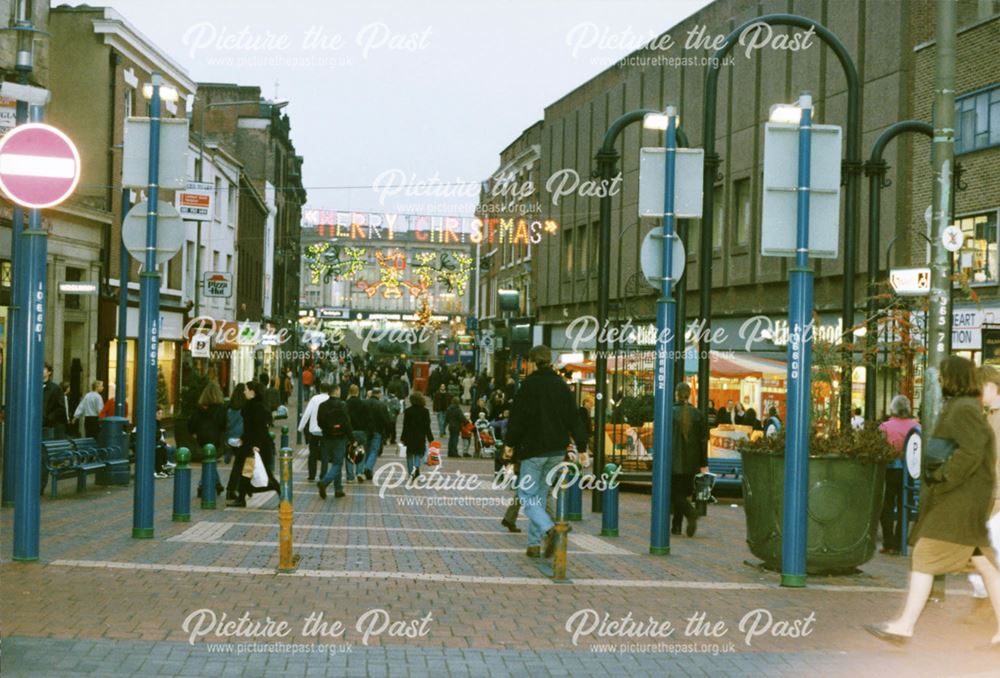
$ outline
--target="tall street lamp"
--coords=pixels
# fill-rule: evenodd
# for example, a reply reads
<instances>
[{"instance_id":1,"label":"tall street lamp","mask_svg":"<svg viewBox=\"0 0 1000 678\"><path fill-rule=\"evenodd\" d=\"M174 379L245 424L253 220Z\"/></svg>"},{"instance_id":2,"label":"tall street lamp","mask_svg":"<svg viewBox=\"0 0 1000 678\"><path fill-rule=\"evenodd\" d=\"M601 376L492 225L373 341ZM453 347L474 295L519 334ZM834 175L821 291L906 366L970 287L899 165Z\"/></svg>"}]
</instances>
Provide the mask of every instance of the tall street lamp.
<instances>
[{"instance_id":1,"label":"tall street lamp","mask_svg":"<svg viewBox=\"0 0 1000 678\"><path fill-rule=\"evenodd\" d=\"M865 165L865 172L869 178L868 255L867 288L868 298L867 305L865 342L866 346L865 367L866 374L865 395L865 421L875 421L877 392L875 359L877 335L875 324L875 317L878 309L876 276L879 268L880 212L881 189L887 184L885 178L888 168L882 156L887 144L900 134L911 132L925 135L929 138L933 138L933 126L925 122L908 120L895 123L883 131L874 144L870 159ZM888 256L895 239L894 237L887 248L885 269L889 268Z\"/></svg>"},{"instance_id":2,"label":"tall street lamp","mask_svg":"<svg viewBox=\"0 0 1000 678\"><path fill-rule=\"evenodd\" d=\"M770 14L748 20L733 30L713 55L705 78L702 135L705 154L703 204L700 251L700 319L704 326L700 327L698 384L708 384L710 370L709 357L710 344L712 272L710 264L713 254L713 208L716 171L722 160L715 150L716 136L716 103L720 70L725 56L738 42L744 31L757 24L792 26L812 30L835 54L842 67L847 83L846 160L842 163L846 175L843 302L843 324L845 328L853 325L855 299L854 294L858 224L860 219L860 173L862 168L860 112L860 82L856 68L847 50L833 32L815 20L796 15ZM850 347L845 342L842 375L841 425L846 426L850 417L851 392ZM698 388L698 407L703 413L708 409L708 389Z\"/></svg>"},{"instance_id":3,"label":"tall street lamp","mask_svg":"<svg viewBox=\"0 0 1000 678\"><path fill-rule=\"evenodd\" d=\"M160 274L156 264L157 208L158 202L161 116L161 100L176 101L178 95L175 89L164 86L162 76L153 72L150 83L142 89L151 102L149 136L148 179L148 209L147 213L145 261L140 277L140 298L137 359L136 422L137 432L135 497L132 538L148 539L154 536L153 518L154 508L154 456L157 427L155 421L158 351Z\"/></svg>"},{"instance_id":4,"label":"tall street lamp","mask_svg":"<svg viewBox=\"0 0 1000 678\"><path fill-rule=\"evenodd\" d=\"M597 309L598 331L596 340L595 407L595 430L594 469L603 469L605 461L605 439L604 430L607 412L607 339L605 331L609 316L610 278L611 220L612 197L609 191L603 191L599 206L600 238L598 252L598 305ZM598 176L604 186L609 185L617 173L617 164L620 156L615 146L618 136L631 124L642 121L653 129L664 129L665 117L662 112L654 109L638 109L624 114L612 122L605 135L601 148L595 156ZM603 493L592 492L592 512L602 512ZM675 131L679 145L689 146L687 137L678 126Z\"/></svg>"}]
</instances>

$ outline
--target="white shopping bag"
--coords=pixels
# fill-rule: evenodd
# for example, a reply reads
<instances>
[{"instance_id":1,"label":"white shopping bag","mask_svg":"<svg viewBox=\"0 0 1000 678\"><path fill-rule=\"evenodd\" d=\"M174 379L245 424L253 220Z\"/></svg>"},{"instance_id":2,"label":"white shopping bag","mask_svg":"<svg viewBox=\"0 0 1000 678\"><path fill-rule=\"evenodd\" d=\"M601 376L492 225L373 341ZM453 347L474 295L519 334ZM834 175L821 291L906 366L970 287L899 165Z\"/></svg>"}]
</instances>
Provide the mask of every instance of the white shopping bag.
<instances>
[{"instance_id":1,"label":"white shopping bag","mask_svg":"<svg viewBox=\"0 0 1000 678\"><path fill-rule=\"evenodd\" d=\"M405 445L401 443L399 443L398 448L398 456L401 458L405 458L407 454L407 449Z\"/></svg>"},{"instance_id":2,"label":"white shopping bag","mask_svg":"<svg viewBox=\"0 0 1000 678\"><path fill-rule=\"evenodd\" d=\"M258 488L264 488L268 486L268 478L265 466L258 451L254 451L254 462L253 475L251 479L252 486Z\"/></svg>"}]
</instances>

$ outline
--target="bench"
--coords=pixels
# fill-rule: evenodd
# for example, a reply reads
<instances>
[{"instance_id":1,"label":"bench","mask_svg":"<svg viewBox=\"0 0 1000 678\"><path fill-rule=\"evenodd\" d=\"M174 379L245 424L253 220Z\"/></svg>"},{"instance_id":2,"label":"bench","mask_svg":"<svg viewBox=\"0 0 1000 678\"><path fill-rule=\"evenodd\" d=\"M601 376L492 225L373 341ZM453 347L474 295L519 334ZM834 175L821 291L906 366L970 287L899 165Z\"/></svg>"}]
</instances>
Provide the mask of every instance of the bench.
<instances>
[{"instance_id":1,"label":"bench","mask_svg":"<svg viewBox=\"0 0 1000 678\"><path fill-rule=\"evenodd\" d=\"M43 462L51 480L51 487L50 496L55 499L58 495L57 483L59 479L72 476L77 476L77 491L82 492L86 486L86 475L87 471L94 472L104 467L104 463L96 464L82 461L73 445L68 440L50 440L42 442Z\"/></svg>"},{"instance_id":2,"label":"bench","mask_svg":"<svg viewBox=\"0 0 1000 678\"><path fill-rule=\"evenodd\" d=\"M742 458L708 458L709 471L716 476L715 487L721 489L733 489L737 490L742 494Z\"/></svg>"},{"instance_id":3,"label":"bench","mask_svg":"<svg viewBox=\"0 0 1000 678\"><path fill-rule=\"evenodd\" d=\"M95 439L86 437L71 440L76 452L86 463L89 469L91 464L101 464L96 467L98 474L98 484L110 484L109 474L103 471L113 472L115 469L126 468L125 474L128 475L129 459L121 457L121 452L117 446L109 447L100 447Z\"/></svg>"}]
</instances>

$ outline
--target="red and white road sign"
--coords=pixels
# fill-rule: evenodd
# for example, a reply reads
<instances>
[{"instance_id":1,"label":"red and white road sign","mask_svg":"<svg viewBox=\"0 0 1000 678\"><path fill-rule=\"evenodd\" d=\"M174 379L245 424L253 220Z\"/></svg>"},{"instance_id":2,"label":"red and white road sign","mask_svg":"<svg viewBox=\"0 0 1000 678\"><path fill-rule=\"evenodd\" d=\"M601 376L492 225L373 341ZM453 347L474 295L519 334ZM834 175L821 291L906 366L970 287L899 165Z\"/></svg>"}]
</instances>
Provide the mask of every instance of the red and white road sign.
<instances>
[{"instance_id":1,"label":"red and white road sign","mask_svg":"<svg viewBox=\"0 0 1000 678\"><path fill-rule=\"evenodd\" d=\"M67 198L76 188L80 174L80 157L75 145L63 132L51 126L39 123L30 123L16 127L0 139L0 188L10 200L27 208L47 208L58 204Z\"/></svg>"}]
</instances>

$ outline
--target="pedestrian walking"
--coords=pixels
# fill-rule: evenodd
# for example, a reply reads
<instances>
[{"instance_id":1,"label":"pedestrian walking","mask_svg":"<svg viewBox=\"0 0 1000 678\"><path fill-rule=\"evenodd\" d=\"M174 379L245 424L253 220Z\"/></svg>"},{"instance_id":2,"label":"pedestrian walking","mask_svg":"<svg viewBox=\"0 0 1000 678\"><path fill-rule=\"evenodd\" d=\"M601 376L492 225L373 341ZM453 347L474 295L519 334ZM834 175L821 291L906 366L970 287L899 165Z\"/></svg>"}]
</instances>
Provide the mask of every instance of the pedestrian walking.
<instances>
[{"instance_id":1,"label":"pedestrian walking","mask_svg":"<svg viewBox=\"0 0 1000 678\"><path fill-rule=\"evenodd\" d=\"M451 397L447 392L447 385L439 378L439 383L437 389L433 393L433 409L437 419L439 435L443 438L446 430L446 414L451 402Z\"/></svg>"},{"instance_id":2,"label":"pedestrian walking","mask_svg":"<svg viewBox=\"0 0 1000 678\"><path fill-rule=\"evenodd\" d=\"M81 400L74 413L73 419L74 423L79 419L83 419L85 437L97 439L99 435L99 415L104 406L102 395L105 386L101 380L92 382L91 389Z\"/></svg>"},{"instance_id":3,"label":"pedestrian walking","mask_svg":"<svg viewBox=\"0 0 1000 678\"><path fill-rule=\"evenodd\" d=\"M552 369L550 348L539 344L529 351L529 359L537 369L522 382L512 409L505 440L507 447L505 455L521 464L518 491L520 501L529 520L527 556L532 557L551 556L554 550L554 522L546 512L546 500L553 472L564 458L571 439L575 441L580 454L587 451L587 438L570 390L564 380Z\"/></svg>"},{"instance_id":4,"label":"pedestrian walking","mask_svg":"<svg viewBox=\"0 0 1000 678\"><path fill-rule=\"evenodd\" d=\"M903 463L904 444L909 433L919 426L919 421L912 418L910 402L904 395L896 395L890 403L890 418L878 426L886 440L896 451L897 458L886 467L881 521L883 546L881 552L888 555L898 555L901 550L901 521L902 513L905 509L902 504L902 489L904 468Z\"/></svg>"},{"instance_id":5,"label":"pedestrian walking","mask_svg":"<svg viewBox=\"0 0 1000 678\"><path fill-rule=\"evenodd\" d=\"M375 465L378 457L381 452L382 444L386 437L391 423L387 404L381 399L382 391L380 387L376 387L371 390L371 395L366 402L371 429L367 450L363 466L364 475L369 480L373 479Z\"/></svg>"},{"instance_id":6,"label":"pedestrian walking","mask_svg":"<svg viewBox=\"0 0 1000 678\"><path fill-rule=\"evenodd\" d=\"M460 457L458 446L462 428L468 421L464 413L461 408L459 397L452 397L451 402L445 414L446 423L449 435L448 442L448 457Z\"/></svg>"},{"instance_id":7,"label":"pedestrian walking","mask_svg":"<svg viewBox=\"0 0 1000 678\"><path fill-rule=\"evenodd\" d=\"M358 385L352 384L349 388L346 404L351 421L354 440L360 445L362 449L367 450L372 428L368 407L360 397L361 390ZM346 464L347 472L347 482L356 482L361 483L365 480L363 458L356 462L349 457Z\"/></svg>"},{"instance_id":8,"label":"pedestrian walking","mask_svg":"<svg viewBox=\"0 0 1000 678\"><path fill-rule=\"evenodd\" d=\"M402 430L400 436L400 441L406 448L407 470L411 478L419 476L421 463L426 453L427 445L435 440L431 428L430 417L423 394L415 390L409 396L410 406L404 410Z\"/></svg>"},{"instance_id":9,"label":"pedestrian walking","mask_svg":"<svg viewBox=\"0 0 1000 678\"><path fill-rule=\"evenodd\" d=\"M258 383L251 381L244 386L244 394L247 402L242 409L244 422L243 445L234 463L241 472L236 499L226 505L236 507L246 507L246 495L257 492L268 491L280 492L280 487L271 470L274 451L273 442L269 434L271 415L261 397L264 388ZM245 469L246 461L254 459L255 453L259 454L268 478L268 485L264 488L253 487Z\"/></svg>"},{"instance_id":10,"label":"pedestrian walking","mask_svg":"<svg viewBox=\"0 0 1000 678\"><path fill-rule=\"evenodd\" d=\"M856 430L860 430L864 428L865 420L862 414L861 408L855 408L852 415L850 422L852 429Z\"/></svg>"},{"instance_id":11,"label":"pedestrian walking","mask_svg":"<svg viewBox=\"0 0 1000 678\"><path fill-rule=\"evenodd\" d=\"M908 642L931 591L934 576L962 570L970 560L983 579L997 618L998 629L990 641L990 648L1000 648L1000 573L995 564L997 558L990 547L986 524L993 507L996 466L996 438L983 412L979 379L974 366L968 359L950 355L941 362L938 377L945 401L933 434L936 448L953 451L942 464L928 467L923 477L919 517L908 540L914 547L911 564L911 574L904 610L898 617L886 623L865 626L866 630L880 639L900 645Z\"/></svg>"},{"instance_id":12,"label":"pedestrian walking","mask_svg":"<svg viewBox=\"0 0 1000 678\"><path fill-rule=\"evenodd\" d=\"M987 529L994 554L1000 554L1000 370L992 366L985 365L977 369L983 391L982 396L988 422L994 433L996 462L993 504L990 518L987 522ZM989 595L981 576L977 574L969 574L969 580L973 587L974 607L966 622L977 623L988 621L992 611L989 602Z\"/></svg>"},{"instance_id":13,"label":"pedestrian walking","mask_svg":"<svg viewBox=\"0 0 1000 678\"><path fill-rule=\"evenodd\" d=\"M239 449L243 446L242 438L244 427L242 409L246 403L244 384L240 383L234 387L226 408L226 450L223 462L228 463L236 457ZM231 468L226 488L226 501L236 500L240 475L242 470L235 462Z\"/></svg>"},{"instance_id":14,"label":"pedestrian walking","mask_svg":"<svg viewBox=\"0 0 1000 678\"><path fill-rule=\"evenodd\" d=\"M708 473L707 455L708 429L706 420L702 413L690 404L691 388L685 381L675 387L675 402L673 408L672 472L671 493L672 534L681 534L683 519L687 518L686 535L691 538L696 534L698 514L688 497L693 493L694 476L699 472Z\"/></svg>"},{"instance_id":15,"label":"pedestrian walking","mask_svg":"<svg viewBox=\"0 0 1000 678\"><path fill-rule=\"evenodd\" d=\"M326 500L326 490L332 481L334 485L336 499L346 495L343 489L342 470L346 456L347 447L353 440L353 433L350 416L346 404L340 398L340 388L334 381L325 385L328 398L319 405L317 411L317 419L321 433L322 457L329 462L329 466L317 484L320 498Z\"/></svg>"},{"instance_id":16,"label":"pedestrian walking","mask_svg":"<svg viewBox=\"0 0 1000 678\"><path fill-rule=\"evenodd\" d=\"M310 398L302 413L298 427L298 431L305 434L309 451L307 465L308 481L316 482L317 465L320 465L320 478L325 477L328 466L328 461L322 454L323 433L318 421L318 407L330 397L329 392L321 391Z\"/></svg>"},{"instance_id":17,"label":"pedestrian walking","mask_svg":"<svg viewBox=\"0 0 1000 678\"><path fill-rule=\"evenodd\" d=\"M217 381L209 381L204 388L198 399L198 407L192 415L188 424L200 448L204 449L205 445L212 444L217 451L224 451L223 443L228 421L224 401L224 396ZM216 469L216 481L217 491L221 494L224 490ZM198 496L201 496L202 489L199 484Z\"/></svg>"},{"instance_id":18,"label":"pedestrian walking","mask_svg":"<svg viewBox=\"0 0 1000 678\"><path fill-rule=\"evenodd\" d=\"M775 436L782 429L782 422L778 415L777 407L771 406L768 411L768 417L763 423L764 431L765 435L769 437Z\"/></svg>"}]
</instances>

